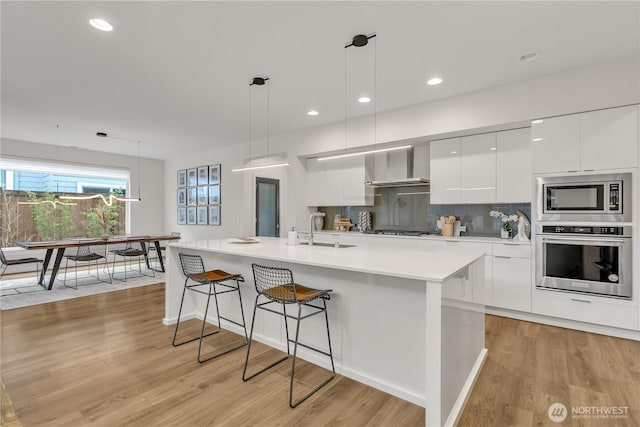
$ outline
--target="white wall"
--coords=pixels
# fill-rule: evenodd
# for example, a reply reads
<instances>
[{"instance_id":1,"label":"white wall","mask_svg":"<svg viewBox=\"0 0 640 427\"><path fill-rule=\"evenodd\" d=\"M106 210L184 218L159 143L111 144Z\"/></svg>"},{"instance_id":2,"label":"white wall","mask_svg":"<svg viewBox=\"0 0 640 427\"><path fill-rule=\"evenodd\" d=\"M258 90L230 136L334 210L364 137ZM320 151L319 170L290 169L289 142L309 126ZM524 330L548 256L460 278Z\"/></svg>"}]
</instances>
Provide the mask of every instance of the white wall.
<instances>
[{"instance_id":1,"label":"white wall","mask_svg":"<svg viewBox=\"0 0 640 427\"><path fill-rule=\"evenodd\" d=\"M129 169L130 175L131 194L134 198L138 193L138 158L136 157L63 147L6 139L2 139L0 146L0 156L40 160L58 161L58 156L61 162L85 165ZM149 159L141 159L140 190L142 201L130 203L129 219L131 234L141 234L162 233L165 227L164 208L165 204L164 177L165 172L164 161Z\"/></svg>"}]
</instances>

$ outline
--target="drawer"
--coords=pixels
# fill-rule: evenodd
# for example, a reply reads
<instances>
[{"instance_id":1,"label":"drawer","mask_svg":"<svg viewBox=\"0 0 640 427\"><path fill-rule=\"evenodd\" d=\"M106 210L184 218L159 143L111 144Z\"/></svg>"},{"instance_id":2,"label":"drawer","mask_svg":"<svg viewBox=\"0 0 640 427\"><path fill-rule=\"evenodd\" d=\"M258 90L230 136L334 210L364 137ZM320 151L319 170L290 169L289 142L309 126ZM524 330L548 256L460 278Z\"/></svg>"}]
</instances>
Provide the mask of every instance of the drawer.
<instances>
[{"instance_id":1,"label":"drawer","mask_svg":"<svg viewBox=\"0 0 640 427\"><path fill-rule=\"evenodd\" d=\"M605 302L606 298L601 298L578 294L534 289L532 303L532 311L537 314L601 325L616 327L633 330L638 330L638 308L630 302L629 305L623 303Z\"/></svg>"},{"instance_id":2,"label":"drawer","mask_svg":"<svg viewBox=\"0 0 640 427\"><path fill-rule=\"evenodd\" d=\"M501 257L526 258L531 258L531 245L516 244L510 243L493 243L493 255Z\"/></svg>"}]
</instances>

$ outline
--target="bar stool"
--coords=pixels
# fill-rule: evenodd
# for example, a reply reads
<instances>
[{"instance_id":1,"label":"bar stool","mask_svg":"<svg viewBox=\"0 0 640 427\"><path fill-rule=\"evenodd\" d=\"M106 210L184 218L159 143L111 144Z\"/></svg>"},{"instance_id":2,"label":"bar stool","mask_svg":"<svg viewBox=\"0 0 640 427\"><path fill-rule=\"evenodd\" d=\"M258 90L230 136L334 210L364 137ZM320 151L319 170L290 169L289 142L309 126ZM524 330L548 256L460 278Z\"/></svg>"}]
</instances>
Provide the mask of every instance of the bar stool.
<instances>
[{"instance_id":1,"label":"bar stool","mask_svg":"<svg viewBox=\"0 0 640 427\"><path fill-rule=\"evenodd\" d=\"M330 299L330 290L321 290L309 288L295 283L291 270L284 268L264 266L256 264L252 264L254 278L257 294L254 308L247 352L243 374L243 381L249 380L282 362L288 359L290 355L289 342L294 343L294 347L290 381L289 404L292 409L296 407L325 385L335 377L335 369L331 346L326 301ZM287 356L277 361L249 376L246 377L257 308L283 316L287 340ZM331 361L332 375L313 390L295 401L293 399L293 391L297 351L298 345L329 357ZM327 333L329 353L299 342L300 321L310 317L324 312ZM297 320L295 339L290 340L287 322L287 318ZM294 304L298 305L297 316L293 316L286 313L286 304ZM265 307L273 303L282 305L282 312ZM311 308L311 313L302 316L302 306ZM258 304L260 296L266 297L267 301ZM322 306L311 304L316 300L322 301Z\"/></svg>"},{"instance_id":2,"label":"bar stool","mask_svg":"<svg viewBox=\"0 0 640 427\"><path fill-rule=\"evenodd\" d=\"M247 335L244 314L242 308L242 301L239 282L244 282L244 278L239 274L230 274L221 270L214 270L206 271L201 256L179 253L180 261L183 273L186 277L177 321L172 344L175 347L197 340L199 341L197 360L202 363L223 355L247 345L249 341ZM178 332L185 294L187 290L207 295L207 301L201 331L199 336L179 343L175 343ZM236 325L243 327L245 336L245 342L235 347L220 353L211 356L205 359L201 359L201 350L203 338L216 334L221 331L221 318ZM237 322L228 318L221 316L218 303L218 295L230 292L237 292L240 304L240 310L242 317L242 323ZM205 335L204 333L211 296L214 296L218 321L218 329ZM216 287L218 285L229 289L218 291ZM209 285L208 292L198 288ZM189 279L196 283L188 285Z\"/></svg>"}]
</instances>

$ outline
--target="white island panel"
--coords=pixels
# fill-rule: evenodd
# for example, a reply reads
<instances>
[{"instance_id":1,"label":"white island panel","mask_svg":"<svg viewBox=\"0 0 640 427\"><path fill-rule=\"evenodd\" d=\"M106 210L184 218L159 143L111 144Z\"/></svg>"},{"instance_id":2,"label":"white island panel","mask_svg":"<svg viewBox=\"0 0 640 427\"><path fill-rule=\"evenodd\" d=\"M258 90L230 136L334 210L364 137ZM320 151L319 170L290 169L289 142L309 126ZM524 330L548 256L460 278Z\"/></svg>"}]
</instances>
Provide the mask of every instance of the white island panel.
<instances>
[{"instance_id":1,"label":"white island panel","mask_svg":"<svg viewBox=\"0 0 640 427\"><path fill-rule=\"evenodd\" d=\"M348 248L288 246L285 239L260 238L260 242L253 244L232 243L229 239L174 243L168 246L165 324L174 323L177 317L184 279L180 270L178 252L202 255L206 268L217 268L244 275L246 282L241 288L245 317L250 322L256 295L251 268L252 263L286 267L291 269L297 282L313 287L333 289L328 310L335 364L338 373L426 407L426 425L452 425L461 410L466 396L486 354L484 347L484 306L471 303L473 292L482 292L483 256L482 251L440 251L432 250L357 246ZM286 348L284 326L281 317L258 311L254 339L282 350ZM301 336L304 342L326 349L326 337L322 320L311 318L302 322ZM187 294L183 315L202 319L206 298ZM221 309L226 316L239 321L238 301L233 299L220 299ZM327 368L329 361L309 351L300 351L300 357ZM223 322L225 328L240 333L240 328Z\"/></svg>"}]
</instances>

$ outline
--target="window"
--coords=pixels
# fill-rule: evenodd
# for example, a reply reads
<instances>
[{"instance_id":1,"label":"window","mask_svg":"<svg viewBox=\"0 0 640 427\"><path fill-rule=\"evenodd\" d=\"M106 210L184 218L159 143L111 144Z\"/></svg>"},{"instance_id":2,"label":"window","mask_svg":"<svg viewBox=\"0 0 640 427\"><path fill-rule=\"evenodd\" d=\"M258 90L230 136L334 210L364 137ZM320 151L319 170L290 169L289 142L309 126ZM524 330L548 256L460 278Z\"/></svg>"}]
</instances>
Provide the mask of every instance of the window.
<instances>
[{"instance_id":1,"label":"window","mask_svg":"<svg viewBox=\"0 0 640 427\"><path fill-rule=\"evenodd\" d=\"M106 207L101 199L82 200L74 201L74 205L47 203L31 204L45 200L56 201L58 195L95 194L108 195L111 191L126 195L130 186L130 171L124 169L104 168L92 166L20 159L2 158L0 173L0 233L2 246L14 246L16 241L49 240L71 236L98 236L106 233L120 234L128 231L128 208L125 203L119 202L112 207ZM104 221L105 215L109 217L109 221Z\"/></svg>"}]
</instances>

